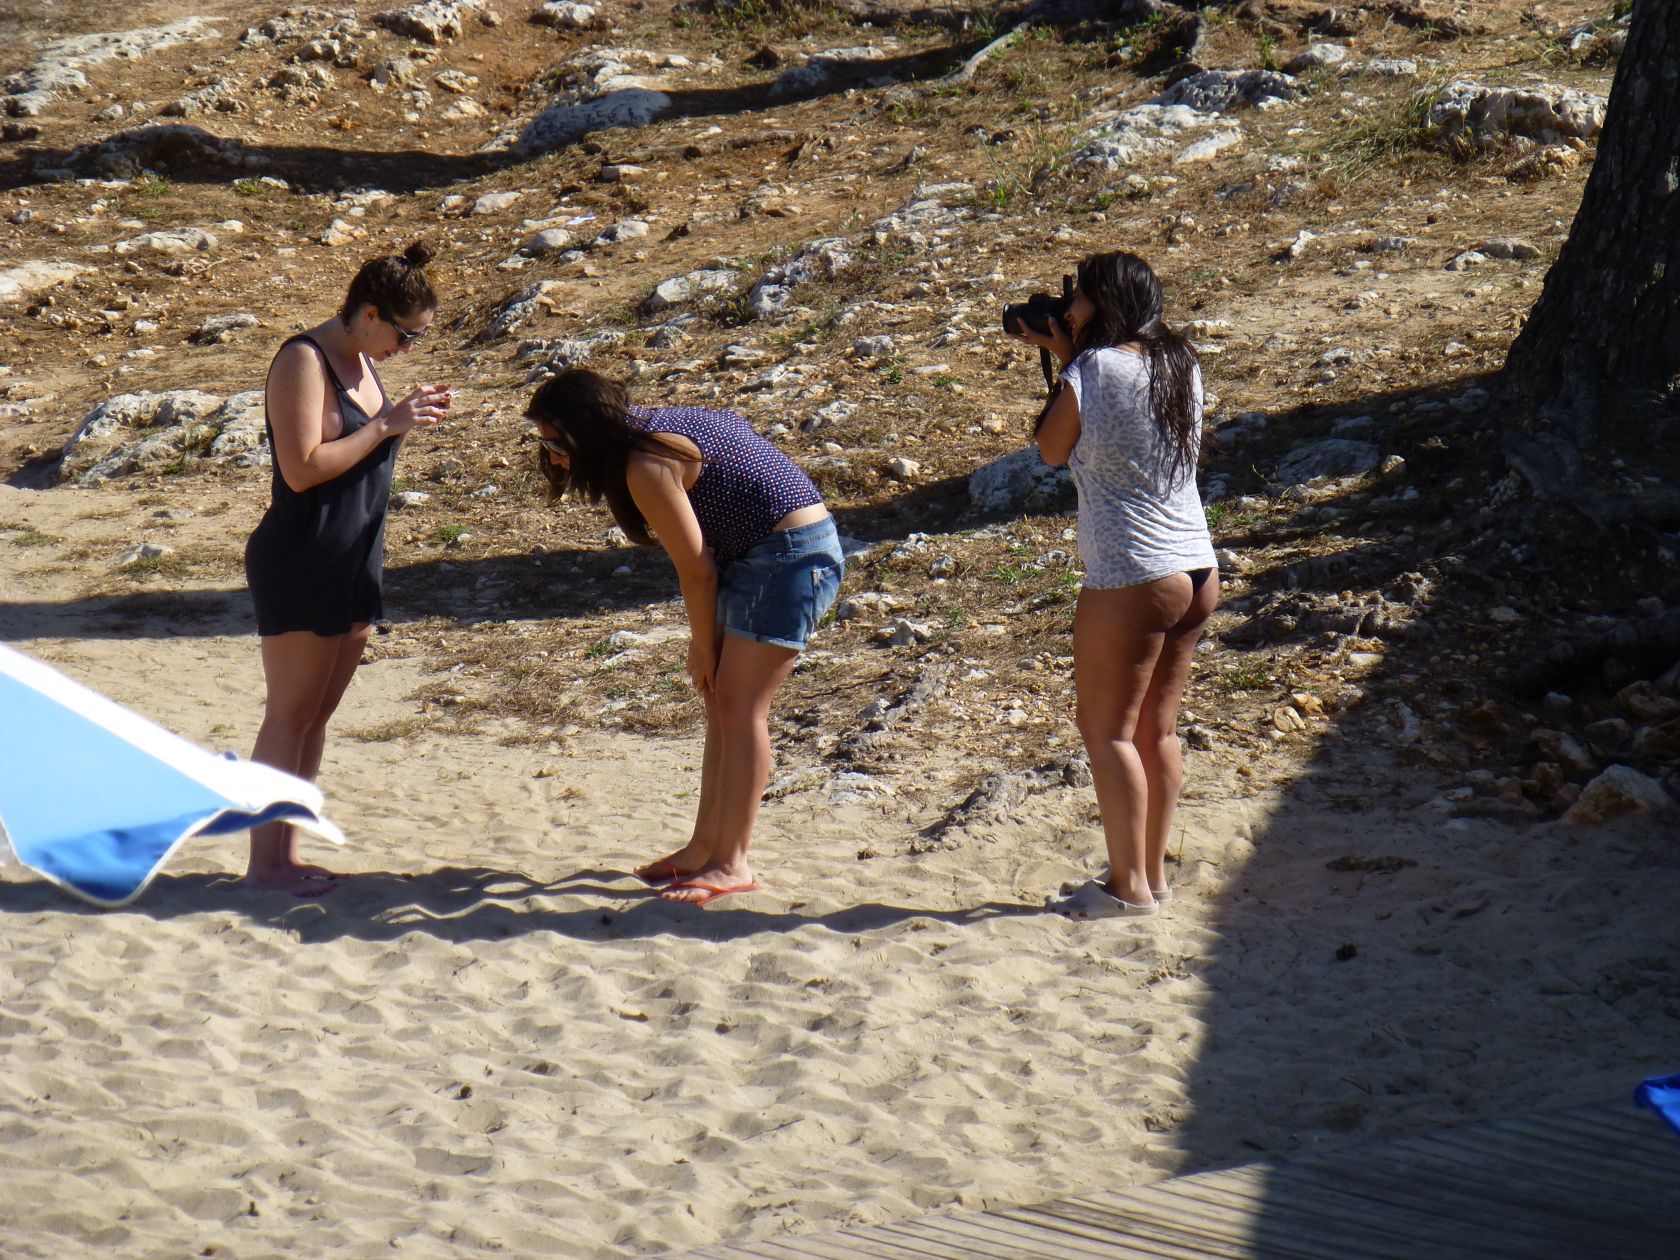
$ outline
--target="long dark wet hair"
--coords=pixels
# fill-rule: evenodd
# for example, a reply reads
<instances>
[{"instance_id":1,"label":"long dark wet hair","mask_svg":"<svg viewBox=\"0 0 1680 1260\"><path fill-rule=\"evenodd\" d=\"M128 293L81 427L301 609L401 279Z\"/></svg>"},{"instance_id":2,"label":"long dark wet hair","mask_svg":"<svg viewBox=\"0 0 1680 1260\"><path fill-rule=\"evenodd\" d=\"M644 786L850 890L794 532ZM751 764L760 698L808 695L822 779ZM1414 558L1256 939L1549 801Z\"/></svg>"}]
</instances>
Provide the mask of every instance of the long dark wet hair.
<instances>
[{"instance_id":1,"label":"long dark wet hair","mask_svg":"<svg viewBox=\"0 0 1680 1260\"><path fill-rule=\"evenodd\" d=\"M1177 485L1185 475L1194 475L1200 445L1199 422L1193 388L1199 360L1192 343L1164 323L1164 293L1158 277L1144 259L1124 251L1090 255L1077 265L1078 287L1095 309L1081 329L1074 345L1079 353L1102 347L1134 343L1143 346L1149 361L1149 400L1151 413L1169 450L1167 469L1169 484Z\"/></svg>"},{"instance_id":2,"label":"long dark wet hair","mask_svg":"<svg viewBox=\"0 0 1680 1260\"><path fill-rule=\"evenodd\" d=\"M637 451L689 460L694 459L658 435L631 424L629 394L623 385L587 369L573 367L542 384L532 396L525 416L552 429L567 453L569 468L556 465L541 446L537 447L540 470L548 482L552 497L571 491L592 504L605 500L617 524L638 544L651 545L654 541L643 514L634 501L627 484L628 458Z\"/></svg>"}]
</instances>

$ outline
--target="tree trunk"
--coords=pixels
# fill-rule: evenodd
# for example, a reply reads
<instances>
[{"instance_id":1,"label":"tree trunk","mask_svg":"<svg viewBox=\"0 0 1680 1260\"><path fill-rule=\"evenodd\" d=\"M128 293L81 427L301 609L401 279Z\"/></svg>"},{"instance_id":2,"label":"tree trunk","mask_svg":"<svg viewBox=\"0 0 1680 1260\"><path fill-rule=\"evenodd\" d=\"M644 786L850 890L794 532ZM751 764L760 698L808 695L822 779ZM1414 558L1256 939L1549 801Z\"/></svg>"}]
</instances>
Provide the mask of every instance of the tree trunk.
<instances>
[{"instance_id":1,"label":"tree trunk","mask_svg":"<svg viewBox=\"0 0 1680 1260\"><path fill-rule=\"evenodd\" d=\"M1648 422L1657 415L1652 400L1680 401L1680 4L1670 0L1634 0L1629 37L1612 88L1596 159L1568 239L1523 330L1509 350L1499 389L1513 413L1507 444L1514 465L1543 493L1574 474L1580 454L1598 445L1603 425L1629 405ZM1672 429L1677 417L1663 412L1663 422Z\"/></svg>"}]
</instances>

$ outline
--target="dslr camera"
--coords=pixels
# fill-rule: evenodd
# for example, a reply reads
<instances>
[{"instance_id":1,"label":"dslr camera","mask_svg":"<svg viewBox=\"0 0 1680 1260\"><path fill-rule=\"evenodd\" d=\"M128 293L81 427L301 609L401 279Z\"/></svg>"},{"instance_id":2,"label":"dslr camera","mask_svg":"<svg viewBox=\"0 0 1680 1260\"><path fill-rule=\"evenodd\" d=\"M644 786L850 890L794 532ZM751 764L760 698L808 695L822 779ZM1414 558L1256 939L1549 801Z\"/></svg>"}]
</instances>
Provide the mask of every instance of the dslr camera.
<instances>
[{"instance_id":1,"label":"dslr camera","mask_svg":"<svg viewBox=\"0 0 1680 1260\"><path fill-rule=\"evenodd\" d=\"M1030 294L1025 302L1004 304L1003 313L1003 328L1006 333L1017 335L1025 328L1044 335L1049 335L1051 319L1065 325L1068 312L1072 304L1075 276L1065 274L1062 278L1062 295L1058 297L1041 293Z\"/></svg>"},{"instance_id":2,"label":"dslr camera","mask_svg":"<svg viewBox=\"0 0 1680 1260\"><path fill-rule=\"evenodd\" d=\"M1026 329L1049 336L1052 318L1066 327L1067 315L1073 301L1075 279L1073 275L1064 274L1062 278L1062 293L1060 297L1039 293L1030 294L1025 302L1004 304L1002 322L1005 333L1016 335ZM1050 352L1040 346L1039 351L1041 371L1045 379L1047 391L1053 397L1058 387L1058 377Z\"/></svg>"}]
</instances>

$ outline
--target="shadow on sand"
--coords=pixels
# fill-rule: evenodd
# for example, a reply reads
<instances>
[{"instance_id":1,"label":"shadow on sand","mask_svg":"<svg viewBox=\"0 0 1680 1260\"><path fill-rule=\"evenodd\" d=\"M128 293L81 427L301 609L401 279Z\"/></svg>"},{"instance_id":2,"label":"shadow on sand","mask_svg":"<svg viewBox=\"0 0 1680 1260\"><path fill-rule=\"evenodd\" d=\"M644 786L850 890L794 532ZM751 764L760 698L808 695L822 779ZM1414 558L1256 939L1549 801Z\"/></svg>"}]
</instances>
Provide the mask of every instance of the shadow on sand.
<instances>
[{"instance_id":1,"label":"shadow on sand","mask_svg":"<svg viewBox=\"0 0 1680 1260\"><path fill-rule=\"evenodd\" d=\"M554 880L540 881L519 873L479 867L446 867L415 875L373 871L345 876L330 894L317 899L243 889L232 876L204 874L160 875L134 904L120 911L104 911L69 898L45 882L0 883L0 913L138 914L160 921L202 913L230 911L246 915L251 921L295 934L304 945L347 938L389 942L417 932L458 944L545 932L577 940L608 941L677 936L722 942L815 926L843 934L866 934L915 919L961 925L1001 916L1036 916L1048 913L1043 907L993 901L957 911L869 903L818 915L753 910L751 893L703 909L665 901L625 870L583 869ZM590 899L581 909L559 909L545 901Z\"/></svg>"}]
</instances>

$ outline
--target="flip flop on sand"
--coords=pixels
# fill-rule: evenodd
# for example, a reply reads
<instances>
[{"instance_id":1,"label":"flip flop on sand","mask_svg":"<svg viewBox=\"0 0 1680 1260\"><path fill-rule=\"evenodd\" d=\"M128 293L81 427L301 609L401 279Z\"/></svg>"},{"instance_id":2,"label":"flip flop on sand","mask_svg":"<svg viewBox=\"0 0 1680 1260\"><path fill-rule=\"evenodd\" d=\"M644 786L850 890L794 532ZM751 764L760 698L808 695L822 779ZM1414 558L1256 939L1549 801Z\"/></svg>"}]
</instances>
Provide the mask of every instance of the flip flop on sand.
<instances>
[{"instance_id":1,"label":"flip flop on sand","mask_svg":"<svg viewBox=\"0 0 1680 1260\"><path fill-rule=\"evenodd\" d=\"M1119 917L1149 917L1159 913L1156 904L1142 905L1130 903L1118 898L1094 881L1088 881L1060 897L1047 901L1047 908L1074 920L1086 920Z\"/></svg>"},{"instance_id":2,"label":"flip flop on sand","mask_svg":"<svg viewBox=\"0 0 1680 1260\"><path fill-rule=\"evenodd\" d=\"M741 886L726 887L695 880L679 880L663 890L661 898L681 904L704 907L723 897L738 893L745 893L758 890L759 885L755 879ZM674 898L664 895L674 891L688 889L700 890L710 895L694 899Z\"/></svg>"},{"instance_id":3,"label":"flip flop on sand","mask_svg":"<svg viewBox=\"0 0 1680 1260\"><path fill-rule=\"evenodd\" d=\"M668 859L660 859L632 870L632 875L653 888L685 877L694 873L693 871L684 871L678 868Z\"/></svg>"}]
</instances>

